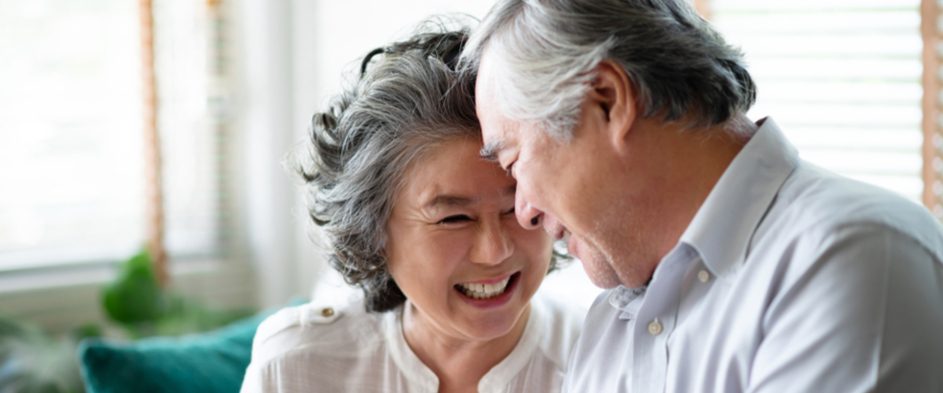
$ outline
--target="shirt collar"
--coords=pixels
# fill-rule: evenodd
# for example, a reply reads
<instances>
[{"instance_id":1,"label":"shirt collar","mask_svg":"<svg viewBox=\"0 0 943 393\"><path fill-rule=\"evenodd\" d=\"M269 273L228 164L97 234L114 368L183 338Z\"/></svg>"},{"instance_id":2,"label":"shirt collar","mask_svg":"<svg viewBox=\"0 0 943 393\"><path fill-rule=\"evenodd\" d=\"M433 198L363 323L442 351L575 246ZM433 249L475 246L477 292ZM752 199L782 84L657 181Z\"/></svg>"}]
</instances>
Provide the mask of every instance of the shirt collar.
<instances>
[{"instance_id":1,"label":"shirt collar","mask_svg":"<svg viewBox=\"0 0 943 393\"><path fill-rule=\"evenodd\" d=\"M402 326L404 309L410 306L408 299L405 304L392 311L386 313L384 317L385 328L384 333L390 355L393 360L409 382L416 387L417 391L428 392L438 391L439 382L437 377L419 358L408 345L405 339Z\"/></svg>"},{"instance_id":2,"label":"shirt collar","mask_svg":"<svg viewBox=\"0 0 943 393\"><path fill-rule=\"evenodd\" d=\"M748 246L754 232L775 198L780 188L798 165L798 154L795 148L787 141L774 121L770 117L759 121L759 128L727 168L679 240L688 244L696 250L714 275L720 276L734 263L744 259L748 251Z\"/></svg>"},{"instance_id":3,"label":"shirt collar","mask_svg":"<svg viewBox=\"0 0 943 393\"><path fill-rule=\"evenodd\" d=\"M483 393L504 392L518 374L527 366L531 359L537 355L541 338L545 335L544 326L550 322L539 311L539 307L532 303L536 300L532 299L524 332L510 354L485 374L479 382L478 391Z\"/></svg>"},{"instance_id":4,"label":"shirt collar","mask_svg":"<svg viewBox=\"0 0 943 393\"><path fill-rule=\"evenodd\" d=\"M621 285L610 290L607 299L608 303L619 311L618 318L622 320L629 320L633 319L641 306L647 287L632 288L628 288Z\"/></svg>"}]
</instances>

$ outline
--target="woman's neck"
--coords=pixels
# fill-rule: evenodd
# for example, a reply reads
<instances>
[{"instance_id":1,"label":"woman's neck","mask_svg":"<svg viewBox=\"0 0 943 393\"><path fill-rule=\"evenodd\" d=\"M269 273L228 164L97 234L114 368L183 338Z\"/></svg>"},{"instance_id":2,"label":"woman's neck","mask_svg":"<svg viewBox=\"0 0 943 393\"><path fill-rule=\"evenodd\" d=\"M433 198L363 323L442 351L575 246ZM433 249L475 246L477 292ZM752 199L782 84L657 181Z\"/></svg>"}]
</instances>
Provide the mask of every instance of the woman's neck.
<instances>
[{"instance_id":1,"label":"woman's neck","mask_svg":"<svg viewBox=\"0 0 943 393\"><path fill-rule=\"evenodd\" d=\"M408 301L404 306L403 319L403 335L409 347L426 366L439 378L439 393L450 392L477 392L478 384L483 376L512 352L521 338L529 318L530 306L526 308L511 330L503 336L482 340L460 336L454 332L447 332L432 323L421 315L419 311Z\"/></svg>"}]
</instances>

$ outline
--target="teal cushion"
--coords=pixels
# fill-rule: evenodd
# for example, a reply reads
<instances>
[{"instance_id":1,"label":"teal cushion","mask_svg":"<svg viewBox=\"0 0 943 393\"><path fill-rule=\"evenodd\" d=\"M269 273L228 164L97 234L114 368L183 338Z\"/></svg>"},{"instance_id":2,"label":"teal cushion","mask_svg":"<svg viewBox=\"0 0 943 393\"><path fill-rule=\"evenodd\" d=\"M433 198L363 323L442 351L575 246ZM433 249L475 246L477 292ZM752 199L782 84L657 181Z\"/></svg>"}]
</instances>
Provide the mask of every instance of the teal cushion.
<instances>
[{"instance_id":1,"label":"teal cushion","mask_svg":"<svg viewBox=\"0 0 943 393\"><path fill-rule=\"evenodd\" d=\"M82 341L78 351L87 393L154 392L168 392L233 393L239 391L247 367L250 361L252 340L258 326L270 312L264 312L214 331L175 338L161 337L144 339L129 343L118 343L94 339Z\"/></svg>"}]
</instances>

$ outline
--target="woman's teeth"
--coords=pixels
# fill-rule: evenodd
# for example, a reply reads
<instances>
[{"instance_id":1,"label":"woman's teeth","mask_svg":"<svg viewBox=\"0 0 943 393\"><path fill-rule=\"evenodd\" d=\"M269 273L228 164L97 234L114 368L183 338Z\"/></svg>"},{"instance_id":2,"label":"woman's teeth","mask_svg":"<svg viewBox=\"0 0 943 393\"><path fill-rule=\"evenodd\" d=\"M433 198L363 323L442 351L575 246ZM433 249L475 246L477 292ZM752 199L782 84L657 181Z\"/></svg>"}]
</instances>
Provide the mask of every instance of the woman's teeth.
<instances>
[{"instance_id":1,"label":"woman's teeth","mask_svg":"<svg viewBox=\"0 0 943 393\"><path fill-rule=\"evenodd\" d=\"M457 289L467 296L477 299L485 299L497 296L504 292L510 280L511 276L509 276L498 282L492 284L470 283L461 283L456 285Z\"/></svg>"}]
</instances>

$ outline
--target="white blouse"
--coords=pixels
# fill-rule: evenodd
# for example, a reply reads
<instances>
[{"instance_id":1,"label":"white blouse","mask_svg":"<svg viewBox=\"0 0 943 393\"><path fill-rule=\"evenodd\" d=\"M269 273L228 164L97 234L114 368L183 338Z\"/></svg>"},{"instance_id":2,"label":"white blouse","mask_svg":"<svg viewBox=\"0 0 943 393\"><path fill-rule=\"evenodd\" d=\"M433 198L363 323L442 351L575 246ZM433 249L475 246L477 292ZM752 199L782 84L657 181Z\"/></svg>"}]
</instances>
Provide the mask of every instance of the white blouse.
<instances>
[{"instance_id":1,"label":"white blouse","mask_svg":"<svg viewBox=\"0 0 943 393\"><path fill-rule=\"evenodd\" d=\"M407 345L402 330L403 306L386 313L367 313L359 300L340 309L311 303L281 310L261 323L254 340L251 361L245 376L241 392L438 392L438 379ZM563 306L539 295L534 297L525 330L518 344L508 356L482 377L477 390L482 393L515 392L560 392L568 355L578 336L582 318L580 312L571 312Z\"/></svg>"}]
</instances>

